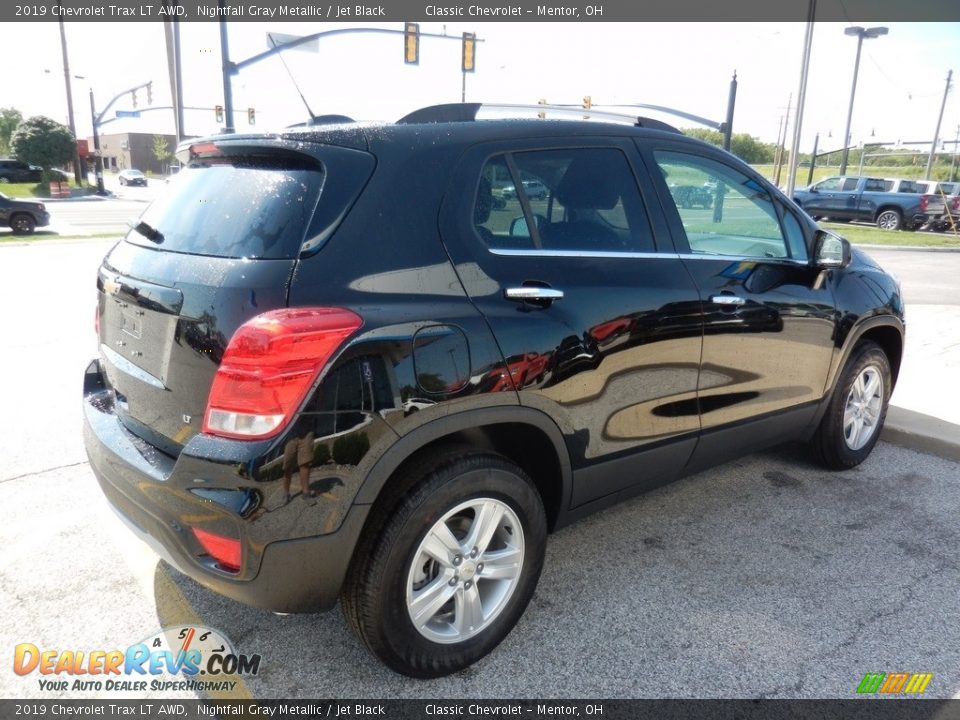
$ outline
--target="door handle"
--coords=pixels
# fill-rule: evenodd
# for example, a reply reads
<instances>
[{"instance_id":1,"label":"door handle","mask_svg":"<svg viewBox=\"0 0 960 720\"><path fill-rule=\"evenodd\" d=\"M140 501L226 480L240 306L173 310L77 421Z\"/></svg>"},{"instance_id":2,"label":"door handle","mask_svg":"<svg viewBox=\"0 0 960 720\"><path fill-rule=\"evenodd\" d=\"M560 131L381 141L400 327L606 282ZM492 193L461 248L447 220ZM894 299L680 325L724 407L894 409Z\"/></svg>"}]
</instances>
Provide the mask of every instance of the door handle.
<instances>
[{"instance_id":1,"label":"door handle","mask_svg":"<svg viewBox=\"0 0 960 720\"><path fill-rule=\"evenodd\" d=\"M747 301L743 298L735 295L714 295L709 298L710 302L715 304L729 306L737 306L746 304Z\"/></svg>"},{"instance_id":2,"label":"door handle","mask_svg":"<svg viewBox=\"0 0 960 720\"><path fill-rule=\"evenodd\" d=\"M507 299L519 301L532 300L558 300L563 298L564 294L562 290L552 288L536 286L507 287L504 291L504 295Z\"/></svg>"}]
</instances>

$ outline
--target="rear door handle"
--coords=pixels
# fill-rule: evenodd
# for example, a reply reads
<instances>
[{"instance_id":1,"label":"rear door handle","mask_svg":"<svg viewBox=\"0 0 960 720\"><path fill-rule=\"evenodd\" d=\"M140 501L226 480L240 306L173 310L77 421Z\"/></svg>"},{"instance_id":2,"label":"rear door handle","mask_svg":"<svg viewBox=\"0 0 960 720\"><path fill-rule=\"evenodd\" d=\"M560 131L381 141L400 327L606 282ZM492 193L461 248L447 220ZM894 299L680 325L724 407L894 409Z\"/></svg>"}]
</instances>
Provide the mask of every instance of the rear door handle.
<instances>
[{"instance_id":1,"label":"rear door handle","mask_svg":"<svg viewBox=\"0 0 960 720\"><path fill-rule=\"evenodd\" d=\"M746 300L744 298L734 295L729 295L725 294L723 295L716 295L709 298L711 303L729 306L737 306L746 304Z\"/></svg>"},{"instance_id":2,"label":"rear door handle","mask_svg":"<svg viewBox=\"0 0 960 720\"><path fill-rule=\"evenodd\" d=\"M558 300L564 298L564 292L558 289L536 286L523 286L519 287L505 288L504 295L507 299L516 301L535 300Z\"/></svg>"}]
</instances>

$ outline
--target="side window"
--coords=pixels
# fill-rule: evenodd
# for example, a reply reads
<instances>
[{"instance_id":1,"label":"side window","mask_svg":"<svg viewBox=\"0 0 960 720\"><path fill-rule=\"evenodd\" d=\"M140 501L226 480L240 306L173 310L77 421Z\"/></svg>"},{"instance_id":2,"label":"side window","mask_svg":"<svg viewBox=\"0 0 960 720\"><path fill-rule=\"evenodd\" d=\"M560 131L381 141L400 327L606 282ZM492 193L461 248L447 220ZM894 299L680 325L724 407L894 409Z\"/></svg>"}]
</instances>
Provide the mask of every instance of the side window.
<instances>
[{"instance_id":1,"label":"side window","mask_svg":"<svg viewBox=\"0 0 960 720\"><path fill-rule=\"evenodd\" d=\"M840 190L842 178L829 178L822 181L814 186L819 192L832 192Z\"/></svg>"},{"instance_id":2,"label":"side window","mask_svg":"<svg viewBox=\"0 0 960 720\"><path fill-rule=\"evenodd\" d=\"M805 237L801 226L794 214L788 210L781 207L781 211L783 219L783 227L790 252L790 256L795 259L806 261L808 258L808 254Z\"/></svg>"},{"instance_id":3,"label":"side window","mask_svg":"<svg viewBox=\"0 0 960 720\"><path fill-rule=\"evenodd\" d=\"M852 192L856 191L859 182L859 178L855 177L844 178L841 188L841 191L846 192Z\"/></svg>"},{"instance_id":4,"label":"side window","mask_svg":"<svg viewBox=\"0 0 960 720\"><path fill-rule=\"evenodd\" d=\"M864 190L871 192L883 192L886 190L884 181L879 179L869 178L865 183Z\"/></svg>"},{"instance_id":5,"label":"side window","mask_svg":"<svg viewBox=\"0 0 960 720\"><path fill-rule=\"evenodd\" d=\"M701 157L678 153L656 151L654 155L675 200L692 253L746 257L786 258L791 256L772 198L764 186L727 165ZM685 206L677 196L676 187L705 187L714 198L710 207Z\"/></svg>"},{"instance_id":6,"label":"side window","mask_svg":"<svg viewBox=\"0 0 960 720\"><path fill-rule=\"evenodd\" d=\"M651 229L635 178L625 155L619 150L611 148L578 148L572 149L518 152L491 158L482 169L472 218L478 234L492 249L535 249L580 252L654 252L654 246ZM524 203L529 209L529 216L524 211Z\"/></svg>"}]
</instances>

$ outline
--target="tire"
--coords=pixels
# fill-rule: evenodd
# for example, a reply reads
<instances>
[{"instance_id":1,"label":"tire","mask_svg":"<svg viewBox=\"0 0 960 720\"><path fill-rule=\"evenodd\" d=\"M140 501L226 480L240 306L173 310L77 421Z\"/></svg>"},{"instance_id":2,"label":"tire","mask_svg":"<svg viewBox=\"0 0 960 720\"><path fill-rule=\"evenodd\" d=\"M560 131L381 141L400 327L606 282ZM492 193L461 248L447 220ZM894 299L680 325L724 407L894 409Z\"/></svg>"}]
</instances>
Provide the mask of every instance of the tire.
<instances>
[{"instance_id":1,"label":"tire","mask_svg":"<svg viewBox=\"0 0 960 720\"><path fill-rule=\"evenodd\" d=\"M871 452L881 433L892 390L890 363L884 351L873 341L861 341L854 349L838 380L829 404L812 441L815 449L826 466L835 470L849 469L863 462ZM879 381L879 388L871 384Z\"/></svg>"},{"instance_id":2,"label":"tire","mask_svg":"<svg viewBox=\"0 0 960 720\"><path fill-rule=\"evenodd\" d=\"M534 592L542 568L546 542L546 520L542 501L531 480L520 468L497 454L460 447L430 453L392 481L394 500L381 503L368 522L369 530L359 542L341 597L345 616L367 648L393 670L415 678L437 678L468 667L495 648L519 620ZM482 533L474 549L468 546L475 531ZM483 536L493 532L484 548ZM494 521L478 524L477 517ZM496 562L495 575L491 575L491 564ZM478 626L468 624L473 616Z\"/></svg>"},{"instance_id":3,"label":"tire","mask_svg":"<svg viewBox=\"0 0 960 720\"><path fill-rule=\"evenodd\" d=\"M119 182L120 186L124 186L127 184L124 178L119 178Z\"/></svg>"},{"instance_id":4,"label":"tire","mask_svg":"<svg viewBox=\"0 0 960 720\"><path fill-rule=\"evenodd\" d=\"M903 229L903 217L901 212L896 209L886 209L877 214L876 224L879 229L893 231Z\"/></svg>"},{"instance_id":5,"label":"tire","mask_svg":"<svg viewBox=\"0 0 960 720\"><path fill-rule=\"evenodd\" d=\"M33 217L24 213L16 213L10 219L10 226L15 235L28 235L33 233L36 227L36 223Z\"/></svg>"}]
</instances>

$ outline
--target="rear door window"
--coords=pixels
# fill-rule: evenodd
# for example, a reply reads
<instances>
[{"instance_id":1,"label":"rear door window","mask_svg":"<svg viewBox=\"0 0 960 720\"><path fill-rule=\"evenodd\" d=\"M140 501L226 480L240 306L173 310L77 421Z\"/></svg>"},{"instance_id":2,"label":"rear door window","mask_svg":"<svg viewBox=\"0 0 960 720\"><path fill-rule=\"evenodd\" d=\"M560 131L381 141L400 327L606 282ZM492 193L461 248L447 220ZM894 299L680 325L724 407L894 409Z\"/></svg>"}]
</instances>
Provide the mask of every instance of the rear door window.
<instances>
[{"instance_id":1,"label":"rear door window","mask_svg":"<svg viewBox=\"0 0 960 720\"><path fill-rule=\"evenodd\" d=\"M651 229L635 178L627 158L621 150L613 148L571 148L510 153L491 158L483 168L474 208L474 225L478 234L491 249L522 249L579 253L604 252L653 252L655 248Z\"/></svg>"},{"instance_id":2,"label":"rear door window","mask_svg":"<svg viewBox=\"0 0 960 720\"><path fill-rule=\"evenodd\" d=\"M319 163L305 157L300 159L229 158L193 165L184 169L172 180L169 192L157 199L142 215L140 230L131 230L126 241L164 251L221 257L275 258L293 258L298 255L321 191L324 175Z\"/></svg>"}]
</instances>

